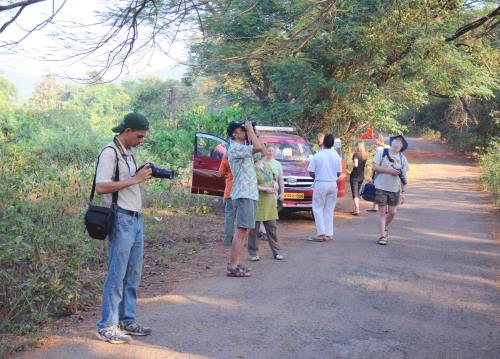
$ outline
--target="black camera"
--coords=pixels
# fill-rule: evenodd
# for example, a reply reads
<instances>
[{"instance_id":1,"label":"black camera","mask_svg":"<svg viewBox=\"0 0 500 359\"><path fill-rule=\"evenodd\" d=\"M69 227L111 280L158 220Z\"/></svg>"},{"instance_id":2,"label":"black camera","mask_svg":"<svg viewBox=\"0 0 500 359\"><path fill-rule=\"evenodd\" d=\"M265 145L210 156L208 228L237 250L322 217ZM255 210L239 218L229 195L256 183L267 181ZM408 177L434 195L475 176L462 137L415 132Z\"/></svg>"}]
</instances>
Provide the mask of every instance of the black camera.
<instances>
[{"instance_id":1,"label":"black camera","mask_svg":"<svg viewBox=\"0 0 500 359\"><path fill-rule=\"evenodd\" d=\"M242 122L240 125L242 129L246 132L247 131L245 126L245 122ZM255 132L255 127L257 124L257 122L256 121L252 121L252 125L254 129Z\"/></svg>"},{"instance_id":2,"label":"black camera","mask_svg":"<svg viewBox=\"0 0 500 359\"><path fill-rule=\"evenodd\" d=\"M149 167L152 171L152 177L156 178L167 179L172 179L177 176L177 172L173 170L164 168L161 168L156 166L152 163L149 162L144 164L137 169L137 171L139 171L147 165L149 166Z\"/></svg>"}]
</instances>

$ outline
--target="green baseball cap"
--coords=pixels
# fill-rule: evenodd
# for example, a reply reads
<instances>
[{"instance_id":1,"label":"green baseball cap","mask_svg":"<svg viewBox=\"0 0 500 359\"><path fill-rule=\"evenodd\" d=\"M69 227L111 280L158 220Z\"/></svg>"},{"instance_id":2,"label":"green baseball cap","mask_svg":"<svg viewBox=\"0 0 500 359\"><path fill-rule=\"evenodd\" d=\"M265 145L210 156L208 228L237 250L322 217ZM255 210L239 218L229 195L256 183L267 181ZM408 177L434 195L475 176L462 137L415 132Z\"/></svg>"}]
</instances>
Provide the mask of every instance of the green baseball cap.
<instances>
[{"instance_id":1,"label":"green baseball cap","mask_svg":"<svg viewBox=\"0 0 500 359\"><path fill-rule=\"evenodd\" d=\"M134 112L132 112L124 116L123 121L119 125L112 128L112 131L116 133L120 133L127 128L138 130L149 130L149 123L146 118L146 117L141 114Z\"/></svg>"}]
</instances>

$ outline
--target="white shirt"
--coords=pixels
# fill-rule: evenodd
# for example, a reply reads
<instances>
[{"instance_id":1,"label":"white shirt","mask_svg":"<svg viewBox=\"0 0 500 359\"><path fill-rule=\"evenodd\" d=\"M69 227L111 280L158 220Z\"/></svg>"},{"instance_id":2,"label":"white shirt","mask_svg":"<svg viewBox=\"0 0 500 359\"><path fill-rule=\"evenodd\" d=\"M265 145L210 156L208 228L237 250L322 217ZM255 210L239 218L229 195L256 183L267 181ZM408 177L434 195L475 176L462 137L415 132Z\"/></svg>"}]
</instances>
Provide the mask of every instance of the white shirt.
<instances>
[{"instance_id":1,"label":"white shirt","mask_svg":"<svg viewBox=\"0 0 500 359\"><path fill-rule=\"evenodd\" d=\"M105 148L102 152L100 156L96 174L96 183L108 183L114 181L116 162L116 158L115 151L110 148ZM142 208L142 204L141 193L139 184L135 184L119 191L117 203L120 208L137 212L141 212ZM136 167L132 158L132 150L125 150L126 160L121 156L120 152L113 142L107 145L116 149L118 155L119 173L119 180L122 181L135 176L136 172ZM103 199L110 205L112 202L112 193L102 195Z\"/></svg>"},{"instance_id":2,"label":"white shirt","mask_svg":"<svg viewBox=\"0 0 500 359\"><path fill-rule=\"evenodd\" d=\"M329 182L336 181L338 177L337 174L342 172L342 168L341 159L335 150L329 149L322 149L320 152L314 155L308 167L308 172L315 172L315 181L325 181Z\"/></svg>"}]
</instances>

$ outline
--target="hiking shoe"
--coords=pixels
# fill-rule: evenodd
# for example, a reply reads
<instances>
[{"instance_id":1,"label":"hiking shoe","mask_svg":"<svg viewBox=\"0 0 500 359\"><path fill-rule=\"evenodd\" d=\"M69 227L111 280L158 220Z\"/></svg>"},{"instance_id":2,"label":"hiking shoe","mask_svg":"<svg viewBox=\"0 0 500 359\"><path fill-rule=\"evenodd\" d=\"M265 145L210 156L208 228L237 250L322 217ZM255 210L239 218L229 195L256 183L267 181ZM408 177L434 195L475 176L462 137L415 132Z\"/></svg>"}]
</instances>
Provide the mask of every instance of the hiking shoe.
<instances>
[{"instance_id":1,"label":"hiking shoe","mask_svg":"<svg viewBox=\"0 0 500 359\"><path fill-rule=\"evenodd\" d=\"M250 277L251 275L251 273L242 269L239 265L235 269L231 268L228 264L227 269L227 276L230 277Z\"/></svg>"},{"instance_id":2,"label":"hiking shoe","mask_svg":"<svg viewBox=\"0 0 500 359\"><path fill-rule=\"evenodd\" d=\"M129 343L131 339L129 336L122 332L118 326L111 326L101 329L100 328L97 332L97 337L101 340L108 342L112 344L120 344Z\"/></svg>"},{"instance_id":3,"label":"hiking shoe","mask_svg":"<svg viewBox=\"0 0 500 359\"><path fill-rule=\"evenodd\" d=\"M128 324L120 323L120 329L127 334L134 336L145 336L151 334L152 330L152 328L150 327L144 326L136 322L133 322Z\"/></svg>"},{"instance_id":4,"label":"hiking shoe","mask_svg":"<svg viewBox=\"0 0 500 359\"><path fill-rule=\"evenodd\" d=\"M377 242L380 245L387 245L387 237L383 236L381 238L380 236Z\"/></svg>"}]
</instances>

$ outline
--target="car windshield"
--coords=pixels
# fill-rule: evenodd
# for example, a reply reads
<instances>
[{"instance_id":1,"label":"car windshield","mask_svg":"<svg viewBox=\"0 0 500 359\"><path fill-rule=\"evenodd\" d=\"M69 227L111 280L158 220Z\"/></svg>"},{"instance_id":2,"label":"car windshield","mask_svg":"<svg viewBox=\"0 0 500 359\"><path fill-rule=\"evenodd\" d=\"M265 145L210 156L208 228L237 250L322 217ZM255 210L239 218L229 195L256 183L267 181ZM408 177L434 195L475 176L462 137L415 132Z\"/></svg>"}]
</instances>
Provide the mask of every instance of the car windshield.
<instances>
[{"instance_id":1,"label":"car windshield","mask_svg":"<svg viewBox=\"0 0 500 359\"><path fill-rule=\"evenodd\" d=\"M310 145L306 143L293 143L282 142L278 143L274 143L275 149L275 158L279 161L304 161L308 160L312 157L313 153Z\"/></svg>"}]
</instances>

